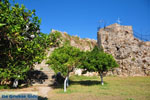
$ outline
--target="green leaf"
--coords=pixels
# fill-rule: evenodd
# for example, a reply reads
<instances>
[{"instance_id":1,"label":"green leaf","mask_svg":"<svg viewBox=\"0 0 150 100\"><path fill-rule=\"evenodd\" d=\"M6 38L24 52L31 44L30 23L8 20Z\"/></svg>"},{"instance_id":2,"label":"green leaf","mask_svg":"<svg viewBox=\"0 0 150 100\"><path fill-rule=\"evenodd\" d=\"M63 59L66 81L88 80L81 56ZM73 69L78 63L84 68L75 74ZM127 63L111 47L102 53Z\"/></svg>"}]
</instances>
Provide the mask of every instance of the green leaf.
<instances>
[{"instance_id":1,"label":"green leaf","mask_svg":"<svg viewBox=\"0 0 150 100\"><path fill-rule=\"evenodd\" d=\"M21 49L21 48L17 48L17 49L20 53Z\"/></svg>"},{"instance_id":2,"label":"green leaf","mask_svg":"<svg viewBox=\"0 0 150 100\"><path fill-rule=\"evenodd\" d=\"M7 24L0 23L0 27L4 26L5 25Z\"/></svg>"}]
</instances>

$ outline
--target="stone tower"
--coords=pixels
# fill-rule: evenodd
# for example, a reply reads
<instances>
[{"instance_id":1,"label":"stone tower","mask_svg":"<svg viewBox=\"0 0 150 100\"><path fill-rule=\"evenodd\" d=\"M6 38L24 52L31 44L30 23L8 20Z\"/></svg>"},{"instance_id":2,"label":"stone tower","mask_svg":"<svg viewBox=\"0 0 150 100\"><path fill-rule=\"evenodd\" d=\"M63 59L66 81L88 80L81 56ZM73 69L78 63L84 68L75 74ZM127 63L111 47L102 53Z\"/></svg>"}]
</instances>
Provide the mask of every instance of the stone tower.
<instances>
[{"instance_id":1,"label":"stone tower","mask_svg":"<svg viewBox=\"0 0 150 100\"><path fill-rule=\"evenodd\" d=\"M103 47L104 52L111 54L112 54L120 66L120 67L113 70L108 73L109 76L109 74L112 75L129 76L144 76L149 75L150 77L150 45L147 44L150 42L144 42L134 37L133 32L132 26L126 26L115 23L104 28L101 28L97 33L97 39L98 47Z\"/></svg>"},{"instance_id":2,"label":"stone tower","mask_svg":"<svg viewBox=\"0 0 150 100\"><path fill-rule=\"evenodd\" d=\"M101 29L99 29L97 32L97 44L99 49L102 47L101 42L101 35L99 30Z\"/></svg>"}]
</instances>

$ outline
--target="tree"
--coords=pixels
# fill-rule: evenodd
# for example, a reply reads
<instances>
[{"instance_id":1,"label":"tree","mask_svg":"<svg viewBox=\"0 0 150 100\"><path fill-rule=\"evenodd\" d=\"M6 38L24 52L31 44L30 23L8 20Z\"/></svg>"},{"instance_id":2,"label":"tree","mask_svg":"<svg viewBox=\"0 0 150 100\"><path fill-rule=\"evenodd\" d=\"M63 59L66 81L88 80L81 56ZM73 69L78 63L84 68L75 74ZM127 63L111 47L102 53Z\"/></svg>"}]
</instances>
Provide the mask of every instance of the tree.
<instances>
[{"instance_id":1,"label":"tree","mask_svg":"<svg viewBox=\"0 0 150 100\"><path fill-rule=\"evenodd\" d=\"M40 32L40 25L41 21L35 14L35 10L31 11L32 10L27 10L24 5L20 5L16 3L14 5L10 5L9 0L1 0L0 3L0 83L2 86L6 82L17 80L23 80L27 77L27 73L31 70L33 70L33 64L36 62L40 62L44 58L45 52L46 47L47 49L48 40L49 36L44 34Z\"/></svg>"},{"instance_id":2,"label":"tree","mask_svg":"<svg viewBox=\"0 0 150 100\"><path fill-rule=\"evenodd\" d=\"M71 46L65 45L65 46L55 49L54 51L49 58L48 62L47 62L50 66L55 72L56 73L60 72L63 77L65 78L64 83L64 92L66 92L66 87L69 86L69 82L68 84L69 78L69 73L73 71L73 70L77 65L79 63L79 59L81 54L80 50L76 48Z\"/></svg>"},{"instance_id":3,"label":"tree","mask_svg":"<svg viewBox=\"0 0 150 100\"><path fill-rule=\"evenodd\" d=\"M101 80L101 85L105 84L103 82L103 73L108 71L113 68L118 67L118 65L114 58L113 57L113 56L102 51L100 51L98 47L96 47L90 52L88 51L83 54L82 57L82 61L80 62L82 62L80 66L78 67L80 68L88 70L86 71L91 71L98 72L100 76Z\"/></svg>"}]
</instances>

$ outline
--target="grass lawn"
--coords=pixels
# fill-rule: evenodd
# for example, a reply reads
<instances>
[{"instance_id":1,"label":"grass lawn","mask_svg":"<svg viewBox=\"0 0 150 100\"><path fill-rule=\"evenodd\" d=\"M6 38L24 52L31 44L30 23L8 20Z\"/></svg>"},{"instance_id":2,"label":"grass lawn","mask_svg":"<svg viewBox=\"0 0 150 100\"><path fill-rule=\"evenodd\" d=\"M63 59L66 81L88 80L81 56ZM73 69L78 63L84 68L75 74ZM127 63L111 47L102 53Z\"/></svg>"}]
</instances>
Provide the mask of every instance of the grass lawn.
<instances>
[{"instance_id":1,"label":"grass lawn","mask_svg":"<svg viewBox=\"0 0 150 100\"><path fill-rule=\"evenodd\" d=\"M67 89L67 91L65 94L63 91L63 87L57 87L53 90L49 92L49 100L150 100L150 77L115 77L111 76L107 77L104 77L104 84L102 87L100 84L100 78L98 77L94 77L76 76L71 76L70 79L70 85Z\"/></svg>"}]
</instances>

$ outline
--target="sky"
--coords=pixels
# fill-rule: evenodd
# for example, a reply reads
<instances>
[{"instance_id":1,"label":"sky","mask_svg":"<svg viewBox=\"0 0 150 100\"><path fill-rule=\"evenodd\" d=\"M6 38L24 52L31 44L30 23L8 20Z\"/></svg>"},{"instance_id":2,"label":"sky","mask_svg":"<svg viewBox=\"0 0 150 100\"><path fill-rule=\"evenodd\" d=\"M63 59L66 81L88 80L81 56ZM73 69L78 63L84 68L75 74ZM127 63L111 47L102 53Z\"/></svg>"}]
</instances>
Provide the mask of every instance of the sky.
<instances>
[{"instance_id":1,"label":"sky","mask_svg":"<svg viewBox=\"0 0 150 100\"><path fill-rule=\"evenodd\" d=\"M124 25L129 25L133 26L133 30L143 35L148 35L146 38L150 39L150 0L14 0L20 4L24 4L27 8L31 10L35 9L36 11L36 15L40 18L42 19L41 27L41 32L46 33L50 33L51 29L59 30L65 32L66 32L71 35L76 35L82 38L87 38L96 39L97 37L97 27L101 26L102 28L103 24L104 23L100 23L100 20L104 20L107 26L108 25L118 22L117 21L117 19L120 18L121 23L119 24Z\"/></svg>"}]
</instances>

